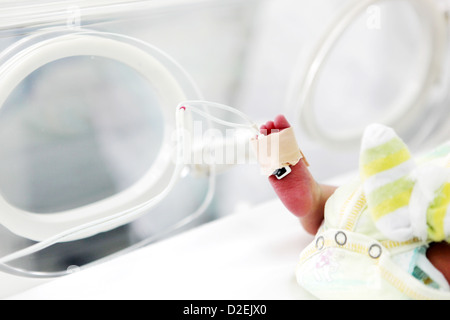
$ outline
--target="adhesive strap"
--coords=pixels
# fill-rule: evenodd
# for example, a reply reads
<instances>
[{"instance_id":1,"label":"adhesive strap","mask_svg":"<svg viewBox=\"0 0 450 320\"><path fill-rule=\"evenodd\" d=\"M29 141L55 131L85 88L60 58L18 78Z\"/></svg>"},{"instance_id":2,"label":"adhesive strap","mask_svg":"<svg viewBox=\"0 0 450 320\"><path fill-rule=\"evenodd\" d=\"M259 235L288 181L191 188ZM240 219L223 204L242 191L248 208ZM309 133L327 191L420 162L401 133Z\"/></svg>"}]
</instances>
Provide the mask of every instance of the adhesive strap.
<instances>
[{"instance_id":1,"label":"adhesive strap","mask_svg":"<svg viewBox=\"0 0 450 320\"><path fill-rule=\"evenodd\" d=\"M260 136L251 140L251 144L253 149L256 154L258 162L261 167L261 173L266 176L270 176L278 169L289 166L295 166L300 160L305 158L298 146L294 131L291 127L280 132L272 133L267 136ZM309 165L306 161L305 159L306 164Z\"/></svg>"}]
</instances>

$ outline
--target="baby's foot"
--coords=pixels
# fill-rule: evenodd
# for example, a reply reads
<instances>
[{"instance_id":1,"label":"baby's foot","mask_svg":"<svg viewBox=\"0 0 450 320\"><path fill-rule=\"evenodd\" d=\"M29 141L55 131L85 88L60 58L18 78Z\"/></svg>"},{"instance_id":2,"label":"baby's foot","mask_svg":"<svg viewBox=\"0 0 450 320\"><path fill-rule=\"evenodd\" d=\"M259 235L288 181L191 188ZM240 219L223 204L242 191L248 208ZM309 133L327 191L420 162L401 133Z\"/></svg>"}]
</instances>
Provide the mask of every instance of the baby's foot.
<instances>
[{"instance_id":1,"label":"baby's foot","mask_svg":"<svg viewBox=\"0 0 450 320\"><path fill-rule=\"evenodd\" d=\"M304 218L310 215L321 215L313 219L306 219L303 224L306 230L311 233L315 233L323 219L323 210L322 193L321 188L314 179L307 167L307 165L303 158L297 165L291 167L292 172L280 181L275 176L271 176L269 180L278 196L289 211L299 218ZM268 135L291 127L285 116L279 115L273 121L269 121L260 128L261 134Z\"/></svg>"}]
</instances>

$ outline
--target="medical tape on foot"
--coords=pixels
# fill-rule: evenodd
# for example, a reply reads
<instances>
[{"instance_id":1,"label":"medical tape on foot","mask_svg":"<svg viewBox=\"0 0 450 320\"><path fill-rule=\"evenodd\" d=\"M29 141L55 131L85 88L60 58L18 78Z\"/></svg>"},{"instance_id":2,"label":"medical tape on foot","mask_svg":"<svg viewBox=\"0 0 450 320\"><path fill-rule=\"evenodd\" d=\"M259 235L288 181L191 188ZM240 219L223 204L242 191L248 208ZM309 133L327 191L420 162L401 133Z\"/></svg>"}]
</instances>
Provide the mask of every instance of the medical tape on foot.
<instances>
[{"instance_id":1,"label":"medical tape on foot","mask_svg":"<svg viewBox=\"0 0 450 320\"><path fill-rule=\"evenodd\" d=\"M266 176L270 176L278 169L289 166L295 166L302 159L308 164L302 152L298 146L294 131L291 127L280 132L272 133L266 136L262 135L251 140L251 144L261 168L261 173Z\"/></svg>"}]
</instances>

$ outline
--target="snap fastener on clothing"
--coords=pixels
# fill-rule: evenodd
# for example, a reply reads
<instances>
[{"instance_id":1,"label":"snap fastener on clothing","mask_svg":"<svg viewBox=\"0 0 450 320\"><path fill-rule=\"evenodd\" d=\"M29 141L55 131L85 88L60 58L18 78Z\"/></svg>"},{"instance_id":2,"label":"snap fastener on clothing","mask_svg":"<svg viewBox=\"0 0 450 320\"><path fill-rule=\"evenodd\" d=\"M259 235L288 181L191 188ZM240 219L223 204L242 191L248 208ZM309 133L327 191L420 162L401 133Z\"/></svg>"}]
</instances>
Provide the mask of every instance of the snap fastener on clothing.
<instances>
[{"instance_id":1,"label":"snap fastener on clothing","mask_svg":"<svg viewBox=\"0 0 450 320\"><path fill-rule=\"evenodd\" d=\"M325 240L324 242L324 238L323 236L319 236L321 237L317 238L316 243L316 249L321 250L324 248Z\"/></svg>"},{"instance_id":2,"label":"snap fastener on clothing","mask_svg":"<svg viewBox=\"0 0 450 320\"><path fill-rule=\"evenodd\" d=\"M341 231L340 231L336 233L335 240L338 245L343 246L347 243L347 237L345 233Z\"/></svg>"},{"instance_id":3,"label":"snap fastener on clothing","mask_svg":"<svg viewBox=\"0 0 450 320\"><path fill-rule=\"evenodd\" d=\"M369 256L374 259L378 259L381 255L382 253L382 249L380 245L376 244L373 244L369 249Z\"/></svg>"}]
</instances>

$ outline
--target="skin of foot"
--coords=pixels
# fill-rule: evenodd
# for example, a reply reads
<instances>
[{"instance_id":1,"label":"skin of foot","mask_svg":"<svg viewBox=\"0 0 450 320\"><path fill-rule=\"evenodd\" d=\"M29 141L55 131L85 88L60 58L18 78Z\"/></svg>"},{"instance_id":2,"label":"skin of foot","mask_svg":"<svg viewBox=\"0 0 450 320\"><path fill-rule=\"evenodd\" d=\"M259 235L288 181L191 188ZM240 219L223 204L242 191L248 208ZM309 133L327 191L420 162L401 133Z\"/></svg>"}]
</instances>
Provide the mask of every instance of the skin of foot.
<instances>
[{"instance_id":1,"label":"skin of foot","mask_svg":"<svg viewBox=\"0 0 450 320\"><path fill-rule=\"evenodd\" d=\"M306 161L303 159L296 165L291 167L292 171L288 176L281 180L273 176L269 177L270 182L277 195L289 211L299 218L303 226L308 233L316 234L324 218L324 210L325 204L328 199L335 191L336 187L318 184L309 171ZM279 115L273 121L269 121L260 128L261 134L269 135L273 132L279 132L292 126L283 115Z\"/></svg>"}]
</instances>

